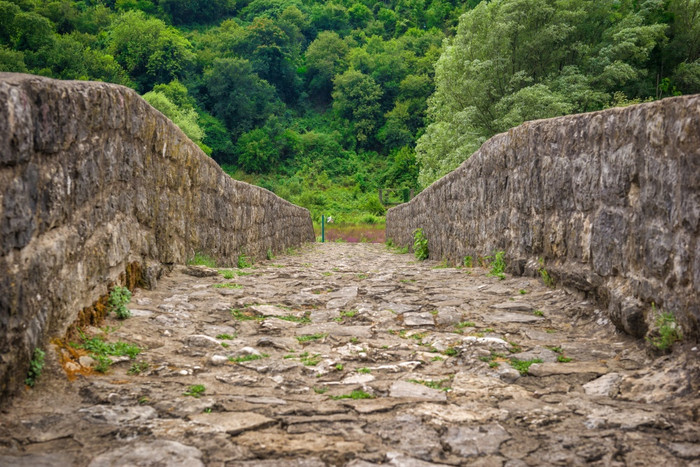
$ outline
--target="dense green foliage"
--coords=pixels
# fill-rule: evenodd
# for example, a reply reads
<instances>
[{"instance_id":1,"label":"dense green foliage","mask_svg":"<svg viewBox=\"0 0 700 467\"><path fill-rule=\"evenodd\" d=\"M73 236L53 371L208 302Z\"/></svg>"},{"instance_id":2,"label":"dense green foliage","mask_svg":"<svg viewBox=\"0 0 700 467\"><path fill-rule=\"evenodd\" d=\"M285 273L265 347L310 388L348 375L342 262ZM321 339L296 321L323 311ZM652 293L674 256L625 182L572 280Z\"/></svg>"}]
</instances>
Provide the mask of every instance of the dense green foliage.
<instances>
[{"instance_id":1,"label":"dense green foliage","mask_svg":"<svg viewBox=\"0 0 700 467\"><path fill-rule=\"evenodd\" d=\"M528 120L594 110L677 94L700 92L700 0L502 0L482 3L462 17L456 36L448 42L436 66L436 93L430 98L429 113L431 123L416 145L417 157L420 164L420 183L424 187L451 170L468 157L489 137Z\"/></svg>"},{"instance_id":2,"label":"dense green foliage","mask_svg":"<svg viewBox=\"0 0 700 467\"><path fill-rule=\"evenodd\" d=\"M102 80L132 86L235 177L258 184L310 209L316 219L323 213L344 221L384 215L376 189L391 188L401 192L425 186L464 160L487 138L525 120L595 109L679 93L700 92L700 0L333 0L0 0L0 70L33 73L65 79Z\"/></svg>"}]
</instances>

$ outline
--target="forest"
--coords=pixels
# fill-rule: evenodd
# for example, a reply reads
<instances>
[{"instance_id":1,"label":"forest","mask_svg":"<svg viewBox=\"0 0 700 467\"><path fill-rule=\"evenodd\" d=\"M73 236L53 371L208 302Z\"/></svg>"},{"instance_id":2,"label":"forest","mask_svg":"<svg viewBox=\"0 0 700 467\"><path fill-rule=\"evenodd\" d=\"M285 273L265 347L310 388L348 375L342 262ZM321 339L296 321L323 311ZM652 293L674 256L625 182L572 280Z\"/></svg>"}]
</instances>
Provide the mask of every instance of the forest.
<instances>
[{"instance_id":1,"label":"forest","mask_svg":"<svg viewBox=\"0 0 700 467\"><path fill-rule=\"evenodd\" d=\"M409 190L419 191L466 160L487 138L528 120L603 109L700 91L700 0L334 0L0 0L0 71L25 72L62 79L99 80L132 87L180 128L234 178L260 185L293 202L310 209L316 222L323 213L343 222L382 223L385 210L377 195L379 189L393 189L395 201L407 200Z\"/></svg>"}]
</instances>

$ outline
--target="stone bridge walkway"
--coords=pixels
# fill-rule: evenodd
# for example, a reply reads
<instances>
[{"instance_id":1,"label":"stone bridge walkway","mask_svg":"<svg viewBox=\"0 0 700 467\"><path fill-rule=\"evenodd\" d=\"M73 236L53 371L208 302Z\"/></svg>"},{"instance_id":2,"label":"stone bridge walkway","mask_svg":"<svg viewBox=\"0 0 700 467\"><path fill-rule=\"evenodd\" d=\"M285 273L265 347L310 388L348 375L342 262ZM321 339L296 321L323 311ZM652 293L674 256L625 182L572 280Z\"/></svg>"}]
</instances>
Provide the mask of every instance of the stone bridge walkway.
<instances>
[{"instance_id":1,"label":"stone bridge walkway","mask_svg":"<svg viewBox=\"0 0 700 467\"><path fill-rule=\"evenodd\" d=\"M383 244L309 244L298 252L260 263L245 271L179 267L152 291L137 290L130 304L134 316L122 322L109 318L102 329L85 328L86 338L101 335L106 342L126 341L143 349L133 360L121 356L104 375L87 369L98 363L76 349L62 349L74 381L68 382L55 361L40 381L0 417L0 465L139 465L369 466L383 464L402 466L455 465L700 465L700 439L697 350L688 350L672 357L649 357L641 344L615 332L593 305L568 292L550 289L534 278L490 278L485 268L446 268L433 261L418 262L410 255L391 252Z\"/></svg>"}]
</instances>

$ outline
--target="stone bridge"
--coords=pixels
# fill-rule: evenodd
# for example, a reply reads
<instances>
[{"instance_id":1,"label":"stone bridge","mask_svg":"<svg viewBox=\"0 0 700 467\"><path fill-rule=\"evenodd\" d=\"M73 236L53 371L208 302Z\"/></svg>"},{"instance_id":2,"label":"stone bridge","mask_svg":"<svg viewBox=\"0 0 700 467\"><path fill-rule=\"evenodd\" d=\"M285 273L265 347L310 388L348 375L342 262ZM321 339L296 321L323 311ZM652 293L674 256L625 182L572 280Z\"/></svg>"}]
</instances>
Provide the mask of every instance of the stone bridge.
<instances>
[{"instance_id":1,"label":"stone bridge","mask_svg":"<svg viewBox=\"0 0 700 467\"><path fill-rule=\"evenodd\" d=\"M399 247L370 244L314 244L309 214L266 191L230 180L176 128L127 88L97 83L58 82L36 77L2 74L0 78L0 233L0 348L3 401L0 416L0 465L231 465L280 466L581 465L697 465L700 449L698 334L698 173L699 98L688 97L588 115L529 123L491 140L462 167L388 215L388 233ZM132 288L131 318L120 320L110 311L107 292L117 284ZM431 258L422 262L402 250L419 226L427 235ZM508 270L499 277L483 257L504 250ZM36 347L47 350L42 375L26 372ZM184 265L196 253L205 253L217 263L215 267ZM685 336L665 351L658 349L676 333ZM638 258L646 253L653 256L645 267ZM666 311L665 328L656 318Z\"/></svg>"}]
</instances>

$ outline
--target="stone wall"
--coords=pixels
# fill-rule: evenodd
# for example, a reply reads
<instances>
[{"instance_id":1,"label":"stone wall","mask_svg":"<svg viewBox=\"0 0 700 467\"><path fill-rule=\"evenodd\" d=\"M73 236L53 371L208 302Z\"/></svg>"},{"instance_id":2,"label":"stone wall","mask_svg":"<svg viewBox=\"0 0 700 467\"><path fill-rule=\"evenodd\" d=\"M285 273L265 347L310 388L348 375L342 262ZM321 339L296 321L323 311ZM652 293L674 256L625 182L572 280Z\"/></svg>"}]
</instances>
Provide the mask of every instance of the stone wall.
<instances>
[{"instance_id":1,"label":"stone wall","mask_svg":"<svg viewBox=\"0 0 700 467\"><path fill-rule=\"evenodd\" d=\"M630 107L530 122L492 138L457 169L434 183L409 203L390 209L387 215L387 237L402 245L410 245L414 229L422 227L429 242L430 258L460 261L466 256L484 256L503 249L512 273L538 274L540 258L556 283L579 290L598 300L618 328L641 338L654 320L651 302L674 314L690 339L699 337L700 304L700 95L679 97Z\"/></svg>"},{"instance_id":2,"label":"stone wall","mask_svg":"<svg viewBox=\"0 0 700 467\"><path fill-rule=\"evenodd\" d=\"M161 265L186 262L197 251L216 258L221 265L235 264L240 253L261 259L270 250L277 252L315 239L309 212L285 201L266 190L231 179L174 125L128 88L102 83L57 81L34 76L0 73L0 398L22 386L34 347L45 347L49 338L61 336L82 310L97 301L129 268L142 270L145 280L152 283Z\"/></svg>"}]
</instances>

